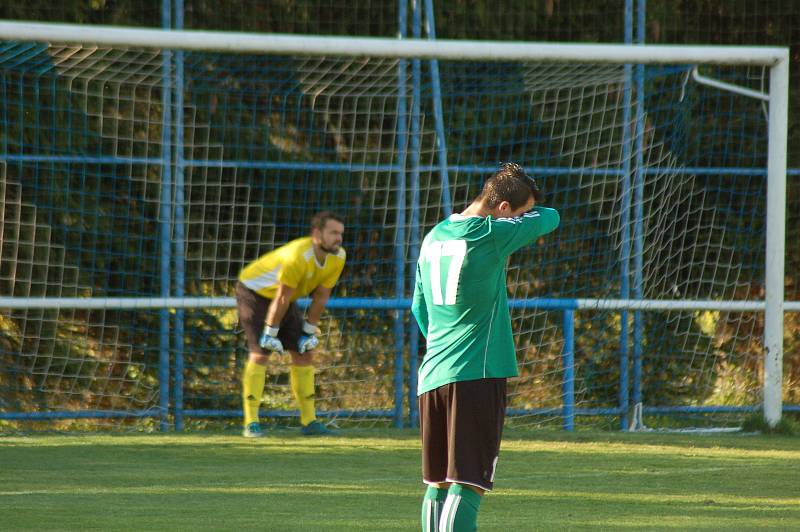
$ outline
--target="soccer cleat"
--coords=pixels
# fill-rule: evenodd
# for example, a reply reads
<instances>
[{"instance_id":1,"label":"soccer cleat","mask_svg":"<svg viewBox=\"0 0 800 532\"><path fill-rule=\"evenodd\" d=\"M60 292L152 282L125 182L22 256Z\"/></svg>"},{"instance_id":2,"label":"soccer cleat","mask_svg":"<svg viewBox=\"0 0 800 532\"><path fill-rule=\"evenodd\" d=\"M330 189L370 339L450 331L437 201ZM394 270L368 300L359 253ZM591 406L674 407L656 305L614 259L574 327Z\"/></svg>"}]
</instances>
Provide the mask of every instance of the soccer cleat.
<instances>
[{"instance_id":1,"label":"soccer cleat","mask_svg":"<svg viewBox=\"0 0 800 532\"><path fill-rule=\"evenodd\" d=\"M257 422L252 422L247 425L243 431L243 436L247 438L259 438L265 435L261 428L260 424Z\"/></svg>"},{"instance_id":2,"label":"soccer cleat","mask_svg":"<svg viewBox=\"0 0 800 532\"><path fill-rule=\"evenodd\" d=\"M317 420L311 422L307 425L301 427L300 431L302 435L310 436L317 435L333 435L337 432L330 429L321 423Z\"/></svg>"}]
</instances>

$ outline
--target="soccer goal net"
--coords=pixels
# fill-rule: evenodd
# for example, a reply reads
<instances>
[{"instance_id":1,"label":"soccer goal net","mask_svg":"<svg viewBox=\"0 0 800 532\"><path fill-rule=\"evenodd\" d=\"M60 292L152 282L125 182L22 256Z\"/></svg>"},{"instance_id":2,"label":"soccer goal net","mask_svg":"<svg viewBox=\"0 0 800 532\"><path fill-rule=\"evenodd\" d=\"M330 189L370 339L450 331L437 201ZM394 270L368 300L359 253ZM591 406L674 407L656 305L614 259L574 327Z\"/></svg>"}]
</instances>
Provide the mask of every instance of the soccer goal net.
<instances>
[{"instance_id":1,"label":"soccer goal net","mask_svg":"<svg viewBox=\"0 0 800 532\"><path fill-rule=\"evenodd\" d=\"M557 231L511 257L507 279L520 376L509 381L509 424L626 427L633 421L651 426L726 425L763 408L780 417L784 192L787 52L781 49L526 44L275 36L1 23L0 28L0 241L0 428L31 424L178 428L222 418L237 424L241 412L240 375L246 352L232 297L237 274L245 264L277 246L308 233L311 215L326 208L346 218L347 265L325 315L316 372L318 415L348 423L415 422L414 373L423 348L407 309L421 236L443 217L466 206L499 162L516 161L538 180L563 222ZM289 356L271 358L262 414L282 422L296 414L288 379Z\"/></svg>"}]
</instances>

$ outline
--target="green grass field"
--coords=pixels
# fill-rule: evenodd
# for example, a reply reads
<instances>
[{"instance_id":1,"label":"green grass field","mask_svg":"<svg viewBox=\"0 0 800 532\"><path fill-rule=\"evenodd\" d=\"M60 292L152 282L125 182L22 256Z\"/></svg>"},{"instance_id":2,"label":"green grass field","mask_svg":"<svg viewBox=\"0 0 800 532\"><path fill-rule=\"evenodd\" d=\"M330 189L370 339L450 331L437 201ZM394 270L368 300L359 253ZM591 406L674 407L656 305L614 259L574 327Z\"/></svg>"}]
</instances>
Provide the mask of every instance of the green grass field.
<instances>
[{"instance_id":1,"label":"green grass field","mask_svg":"<svg viewBox=\"0 0 800 532\"><path fill-rule=\"evenodd\" d=\"M176 435L43 435L0 437L0 530L264 530L287 531L349 530L417 530L421 495L419 446L417 432L386 429L352 429L335 438L304 438L284 428L260 440L246 440L229 432ZM484 499L479 517L479 530L653 529L800 529L800 438L772 436L585 433L575 434L509 431L503 443L494 492Z\"/></svg>"}]
</instances>

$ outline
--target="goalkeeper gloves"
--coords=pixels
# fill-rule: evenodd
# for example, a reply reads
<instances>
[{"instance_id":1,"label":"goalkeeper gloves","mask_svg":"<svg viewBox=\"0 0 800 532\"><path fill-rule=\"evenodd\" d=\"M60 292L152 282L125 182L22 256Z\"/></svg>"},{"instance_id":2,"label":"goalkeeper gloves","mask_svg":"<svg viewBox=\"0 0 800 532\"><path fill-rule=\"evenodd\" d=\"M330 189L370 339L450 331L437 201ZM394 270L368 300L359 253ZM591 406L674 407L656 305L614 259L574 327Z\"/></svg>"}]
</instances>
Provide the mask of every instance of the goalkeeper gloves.
<instances>
[{"instance_id":1,"label":"goalkeeper gloves","mask_svg":"<svg viewBox=\"0 0 800 532\"><path fill-rule=\"evenodd\" d=\"M319 345L319 341L316 335L317 333L317 327L304 320L303 331L305 334L300 337L298 344L299 353L302 354L315 348Z\"/></svg>"},{"instance_id":2,"label":"goalkeeper gloves","mask_svg":"<svg viewBox=\"0 0 800 532\"><path fill-rule=\"evenodd\" d=\"M259 343L262 348L268 351L272 351L280 353L285 352L281 341L277 337L279 331L279 327L266 326L262 335Z\"/></svg>"}]
</instances>

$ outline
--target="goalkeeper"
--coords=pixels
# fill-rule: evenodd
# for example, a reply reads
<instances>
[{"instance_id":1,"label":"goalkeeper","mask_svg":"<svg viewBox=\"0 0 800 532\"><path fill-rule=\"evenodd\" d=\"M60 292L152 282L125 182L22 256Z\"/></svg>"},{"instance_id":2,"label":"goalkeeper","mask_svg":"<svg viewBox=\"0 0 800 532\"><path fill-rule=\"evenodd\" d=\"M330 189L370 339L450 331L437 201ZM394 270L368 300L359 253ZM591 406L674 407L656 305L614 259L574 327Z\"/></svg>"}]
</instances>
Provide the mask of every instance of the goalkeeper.
<instances>
[{"instance_id":1,"label":"goalkeeper","mask_svg":"<svg viewBox=\"0 0 800 532\"><path fill-rule=\"evenodd\" d=\"M417 267L412 311L428 344L419 369L418 396L422 445L422 469L424 482L428 485L422 506L422 531L475 531L481 498L484 492L492 490L506 408L506 378L518 375L507 296L505 268L509 255L557 228L560 220L557 210L533 206L543 198L536 184L516 163L505 163L487 180L479 196L461 214L454 214L434 227L424 238Z\"/></svg>"},{"instance_id":2,"label":"goalkeeper","mask_svg":"<svg viewBox=\"0 0 800 532\"><path fill-rule=\"evenodd\" d=\"M259 420L259 409L264 386L268 355L272 352L291 354L290 380L292 391L300 410L301 433L305 435L331 434L331 430L318 421L315 414L313 352L318 343L317 325L332 291L344 267L347 254L341 246L344 229L343 218L331 212L323 210L312 218L310 236L294 240L262 256L245 267L240 273L236 287L236 296L239 319L246 336L249 354L242 378L243 389L244 437L261 437L263 433ZM313 298L304 320L295 300L310 294Z\"/></svg>"}]
</instances>

